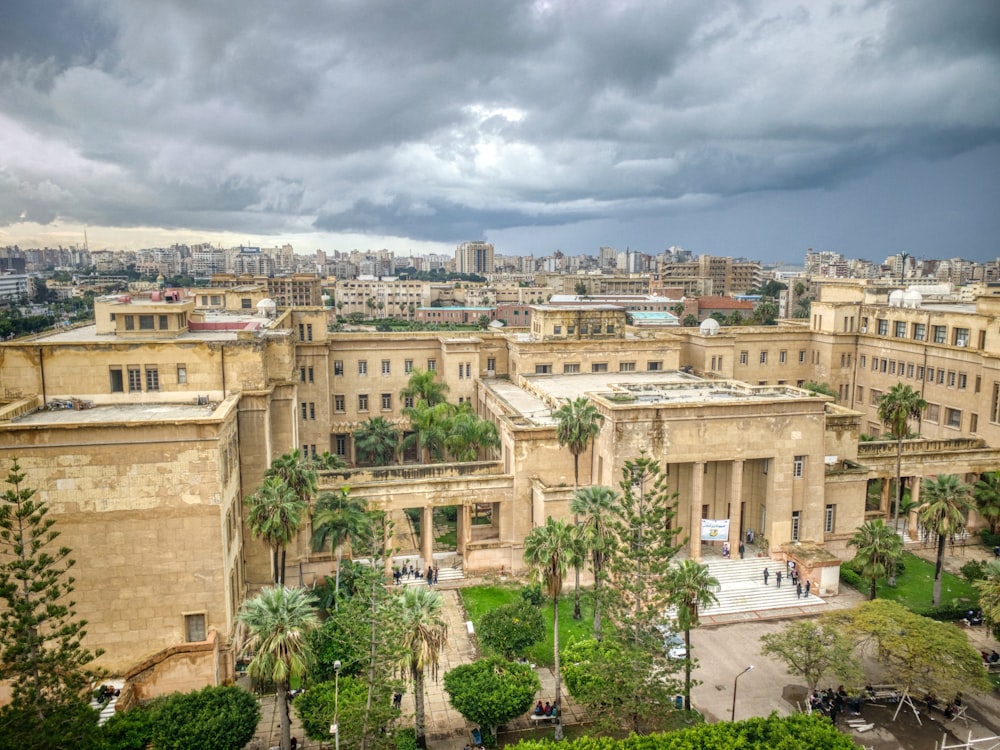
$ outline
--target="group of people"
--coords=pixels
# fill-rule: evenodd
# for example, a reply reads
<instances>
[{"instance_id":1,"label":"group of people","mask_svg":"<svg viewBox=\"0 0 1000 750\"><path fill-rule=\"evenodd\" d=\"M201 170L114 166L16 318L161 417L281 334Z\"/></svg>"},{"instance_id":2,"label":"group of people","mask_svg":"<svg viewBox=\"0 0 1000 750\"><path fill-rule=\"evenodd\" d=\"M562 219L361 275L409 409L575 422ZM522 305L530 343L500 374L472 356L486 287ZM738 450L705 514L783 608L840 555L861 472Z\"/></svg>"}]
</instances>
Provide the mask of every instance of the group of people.
<instances>
[{"instance_id":1,"label":"group of people","mask_svg":"<svg viewBox=\"0 0 1000 750\"><path fill-rule=\"evenodd\" d=\"M428 566L425 572L411 564L408 567L405 563L402 567L398 566L393 566L393 578L396 586L401 585L403 579L415 579L426 578L426 582L428 586L438 584L438 566Z\"/></svg>"},{"instance_id":2,"label":"group of people","mask_svg":"<svg viewBox=\"0 0 1000 750\"><path fill-rule=\"evenodd\" d=\"M983 660L984 665L997 664L1000 660L1000 654L996 650L992 650L989 654L985 651L981 651L981 655Z\"/></svg>"},{"instance_id":3,"label":"group of people","mask_svg":"<svg viewBox=\"0 0 1000 750\"><path fill-rule=\"evenodd\" d=\"M556 707L547 701L544 704L539 700L534 710L534 716L557 716L557 711Z\"/></svg>"},{"instance_id":4,"label":"group of people","mask_svg":"<svg viewBox=\"0 0 1000 750\"><path fill-rule=\"evenodd\" d=\"M849 695L844 686L840 685L836 690L831 689L813 692L809 699L810 710L830 717L834 724L838 715L846 710L852 715L856 716L860 715L864 698L861 694Z\"/></svg>"},{"instance_id":5,"label":"group of people","mask_svg":"<svg viewBox=\"0 0 1000 750\"><path fill-rule=\"evenodd\" d=\"M722 557L728 560L731 556L731 548L730 543L727 541L722 544ZM746 548L742 540L738 546L738 551L740 559L744 559Z\"/></svg>"},{"instance_id":6,"label":"group of people","mask_svg":"<svg viewBox=\"0 0 1000 750\"><path fill-rule=\"evenodd\" d=\"M811 582L808 580L803 584L799 576L798 570L793 561L789 561L788 577L796 589L797 598L809 597L811 589ZM779 570L775 572L776 587L780 589L783 578L783 571ZM765 567L763 571L763 577L765 586L769 584L770 572L769 568Z\"/></svg>"},{"instance_id":7,"label":"group of people","mask_svg":"<svg viewBox=\"0 0 1000 750\"><path fill-rule=\"evenodd\" d=\"M109 684L105 684L101 686L98 695L98 702L102 704L107 703L117 696L120 696L120 690Z\"/></svg>"},{"instance_id":8,"label":"group of people","mask_svg":"<svg viewBox=\"0 0 1000 750\"><path fill-rule=\"evenodd\" d=\"M963 694L959 691L951 702L942 707L932 690L924 696L924 702L929 713L935 710L941 710L946 719L951 719L959 712L963 703Z\"/></svg>"}]
</instances>

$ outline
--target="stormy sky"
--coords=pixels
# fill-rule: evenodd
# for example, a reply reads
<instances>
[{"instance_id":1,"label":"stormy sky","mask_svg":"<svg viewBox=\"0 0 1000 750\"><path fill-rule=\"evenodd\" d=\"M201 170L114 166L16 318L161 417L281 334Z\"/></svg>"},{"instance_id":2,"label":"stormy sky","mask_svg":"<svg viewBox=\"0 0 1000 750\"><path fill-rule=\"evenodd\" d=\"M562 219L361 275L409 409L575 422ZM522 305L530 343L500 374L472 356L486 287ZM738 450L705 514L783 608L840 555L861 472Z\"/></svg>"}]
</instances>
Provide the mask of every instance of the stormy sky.
<instances>
[{"instance_id":1,"label":"stormy sky","mask_svg":"<svg viewBox=\"0 0 1000 750\"><path fill-rule=\"evenodd\" d=\"M451 252L459 241L485 238L509 254L592 253L604 245L656 253L674 244L701 253L800 262L807 247L880 261L891 253L986 260L1000 255L1000 7L996 0L643 1L352 1L6 0L0 6L0 245L74 244L87 228L90 247L139 247L176 242L292 244L300 251L390 248L399 252Z\"/></svg>"}]
</instances>

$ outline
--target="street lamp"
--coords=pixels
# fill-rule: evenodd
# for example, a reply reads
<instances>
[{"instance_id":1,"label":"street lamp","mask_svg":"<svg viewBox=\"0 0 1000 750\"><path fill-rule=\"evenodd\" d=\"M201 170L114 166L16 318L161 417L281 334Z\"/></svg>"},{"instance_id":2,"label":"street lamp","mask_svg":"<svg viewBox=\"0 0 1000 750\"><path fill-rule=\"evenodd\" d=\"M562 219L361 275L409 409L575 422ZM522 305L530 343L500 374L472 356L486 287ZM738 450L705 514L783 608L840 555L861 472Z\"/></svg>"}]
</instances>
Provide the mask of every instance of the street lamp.
<instances>
[{"instance_id":1,"label":"street lamp","mask_svg":"<svg viewBox=\"0 0 1000 750\"><path fill-rule=\"evenodd\" d=\"M335 750L339 750L339 672L341 668L341 661L336 659L333 665L335 676L335 709L334 722L330 728L330 733L335 735Z\"/></svg>"},{"instance_id":2,"label":"street lamp","mask_svg":"<svg viewBox=\"0 0 1000 750\"><path fill-rule=\"evenodd\" d=\"M736 700L738 681L741 676L754 669L753 665L748 666L735 677L734 681L733 698L731 716L731 721L735 721L735 716Z\"/></svg>"}]
</instances>

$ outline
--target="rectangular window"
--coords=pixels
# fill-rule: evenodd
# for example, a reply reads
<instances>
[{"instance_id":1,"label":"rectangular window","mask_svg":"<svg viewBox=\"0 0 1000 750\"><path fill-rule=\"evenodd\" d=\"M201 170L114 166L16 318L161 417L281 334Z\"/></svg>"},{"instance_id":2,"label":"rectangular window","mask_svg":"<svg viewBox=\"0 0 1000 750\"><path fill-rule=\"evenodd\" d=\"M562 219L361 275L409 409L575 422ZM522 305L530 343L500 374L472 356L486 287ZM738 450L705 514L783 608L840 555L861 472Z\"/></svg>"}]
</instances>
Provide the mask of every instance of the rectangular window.
<instances>
[{"instance_id":1,"label":"rectangular window","mask_svg":"<svg viewBox=\"0 0 1000 750\"><path fill-rule=\"evenodd\" d=\"M861 356L860 354L860 366L862 369L866 367L867 363L867 360L866 355L862 354Z\"/></svg>"},{"instance_id":2,"label":"rectangular window","mask_svg":"<svg viewBox=\"0 0 1000 750\"><path fill-rule=\"evenodd\" d=\"M888 362L886 359L882 359L880 365L880 371L883 373L887 372L887 368Z\"/></svg>"},{"instance_id":3,"label":"rectangular window","mask_svg":"<svg viewBox=\"0 0 1000 750\"><path fill-rule=\"evenodd\" d=\"M872 360L872 370L873 372L877 372L879 368L879 358L877 357L873 357Z\"/></svg>"},{"instance_id":4,"label":"rectangular window","mask_svg":"<svg viewBox=\"0 0 1000 750\"><path fill-rule=\"evenodd\" d=\"M918 380L923 380L925 372L923 366L917 366L915 378Z\"/></svg>"},{"instance_id":5,"label":"rectangular window","mask_svg":"<svg viewBox=\"0 0 1000 750\"><path fill-rule=\"evenodd\" d=\"M943 369L939 369L938 372L938 379L937 381L939 385L943 385L944 384L945 372Z\"/></svg>"},{"instance_id":6,"label":"rectangular window","mask_svg":"<svg viewBox=\"0 0 1000 750\"><path fill-rule=\"evenodd\" d=\"M553 328L553 334L556 335L561 335L562 331L562 326L560 325L554 325Z\"/></svg>"},{"instance_id":7,"label":"rectangular window","mask_svg":"<svg viewBox=\"0 0 1000 750\"><path fill-rule=\"evenodd\" d=\"M382 375L391 375L391 365L390 360L381 360L381 371Z\"/></svg>"},{"instance_id":8,"label":"rectangular window","mask_svg":"<svg viewBox=\"0 0 1000 750\"><path fill-rule=\"evenodd\" d=\"M110 389L112 393L119 392L124 392L124 385L122 369L121 367L113 367L109 369L110 377Z\"/></svg>"},{"instance_id":9,"label":"rectangular window","mask_svg":"<svg viewBox=\"0 0 1000 750\"><path fill-rule=\"evenodd\" d=\"M936 325L932 327L933 333L933 342L938 344L942 344L946 343L946 326L938 326Z\"/></svg>"},{"instance_id":10,"label":"rectangular window","mask_svg":"<svg viewBox=\"0 0 1000 750\"><path fill-rule=\"evenodd\" d=\"M146 391L158 391L159 387L158 368L148 366L145 368L146 384Z\"/></svg>"},{"instance_id":11,"label":"rectangular window","mask_svg":"<svg viewBox=\"0 0 1000 750\"><path fill-rule=\"evenodd\" d=\"M308 411L308 407L306 402L301 402L300 405L301 414L301 418L303 421L307 420Z\"/></svg>"},{"instance_id":12,"label":"rectangular window","mask_svg":"<svg viewBox=\"0 0 1000 750\"><path fill-rule=\"evenodd\" d=\"M907 323L904 321L894 321L894 336L897 338L906 338L906 333Z\"/></svg>"},{"instance_id":13,"label":"rectangular window","mask_svg":"<svg viewBox=\"0 0 1000 750\"><path fill-rule=\"evenodd\" d=\"M888 336L888 320L882 319L877 319L877 331L878 335L883 336Z\"/></svg>"},{"instance_id":14,"label":"rectangular window","mask_svg":"<svg viewBox=\"0 0 1000 750\"><path fill-rule=\"evenodd\" d=\"M129 392L141 392L142 388L141 371L139 367L130 366L127 371L128 379Z\"/></svg>"},{"instance_id":15,"label":"rectangular window","mask_svg":"<svg viewBox=\"0 0 1000 750\"><path fill-rule=\"evenodd\" d=\"M139 315L139 330L154 330L154 315Z\"/></svg>"},{"instance_id":16,"label":"rectangular window","mask_svg":"<svg viewBox=\"0 0 1000 750\"><path fill-rule=\"evenodd\" d=\"M976 433L978 429L978 414L972 413L970 416L970 420L969 431L972 433Z\"/></svg>"},{"instance_id":17,"label":"rectangular window","mask_svg":"<svg viewBox=\"0 0 1000 750\"><path fill-rule=\"evenodd\" d=\"M413 369L413 359L405 359L404 362L404 373L407 374L411 373Z\"/></svg>"},{"instance_id":18,"label":"rectangular window","mask_svg":"<svg viewBox=\"0 0 1000 750\"><path fill-rule=\"evenodd\" d=\"M896 362L894 361L890 361L889 364L889 374L895 375L896 371Z\"/></svg>"},{"instance_id":19,"label":"rectangular window","mask_svg":"<svg viewBox=\"0 0 1000 750\"><path fill-rule=\"evenodd\" d=\"M739 359L740 365L748 365L748 351L741 351Z\"/></svg>"},{"instance_id":20,"label":"rectangular window","mask_svg":"<svg viewBox=\"0 0 1000 750\"><path fill-rule=\"evenodd\" d=\"M636 369L636 362L621 362L619 365L619 372L634 372Z\"/></svg>"},{"instance_id":21,"label":"rectangular window","mask_svg":"<svg viewBox=\"0 0 1000 750\"><path fill-rule=\"evenodd\" d=\"M427 359L427 370L431 372L436 372L436 359Z\"/></svg>"},{"instance_id":22,"label":"rectangular window","mask_svg":"<svg viewBox=\"0 0 1000 750\"><path fill-rule=\"evenodd\" d=\"M412 409L414 406L414 396L405 396L404 399L404 408L408 408Z\"/></svg>"},{"instance_id":23,"label":"rectangular window","mask_svg":"<svg viewBox=\"0 0 1000 750\"><path fill-rule=\"evenodd\" d=\"M606 331L609 335L610 334L614 333L615 328L614 324L608 324L606 327Z\"/></svg>"},{"instance_id":24,"label":"rectangular window","mask_svg":"<svg viewBox=\"0 0 1000 750\"><path fill-rule=\"evenodd\" d=\"M937 404L928 403L925 412L925 421L936 423L939 421L939 405Z\"/></svg>"},{"instance_id":25,"label":"rectangular window","mask_svg":"<svg viewBox=\"0 0 1000 750\"><path fill-rule=\"evenodd\" d=\"M346 401L346 397L344 395L338 394L334 396L334 408L335 412L340 413L345 412Z\"/></svg>"},{"instance_id":26,"label":"rectangular window","mask_svg":"<svg viewBox=\"0 0 1000 750\"><path fill-rule=\"evenodd\" d=\"M663 365L662 361L648 361L647 364L647 371L652 372L660 371L663 369Z\"/></svg>"},{"instance_id":27,"label":"rectangular window","mask_svg":"<svg viewBox=\"0 0 1000 750\"><path fill-rule=\"evenodd\" d=\"M344 366L342 360L334 360L334 376L343 376L344 372Z\"/></svg>"},{"instance_id":28,"label":"rectangular window","mask_svg":"<svg viewBox=\"0 0 1000 750\"><path fill-rule=\"evenodd\" d=\"M159 315L159 330L168 330L168 315Z\"/></svg>"},{"instance_id":29,"label":"rectangular window","mask_svg":"<svg viewBox=\"0 0 1000 750\"><path fill-rule=\"evenodd\" d=\"M367 360L358 360L358 374L362 376L366 376L368 371L367 364Z\"/></svg>"},{"instance_id":30,"label":"rectangular window","mask_svg":"<svg viewBox=\"0 0 1000 750\"><path fill-rule=\"evenodd\" d=\"M575 333L575 326L573 325L567 325L567 335L574 335Z\"/></svg>"},{"instance_id":31,"label":"rectangular window","mask_svg":"<svg viewBox=\"0 0 1000 750\"><path fill-rule=\"evenodd\" d=\"M186 642L200 642L206 640L206 616L203 612L196 614L192 614L184 615L185 629Z\"/></svg>"},{"instance_id":32,"label":"rectangular window","mask_svg":"<svg viewBox=\"0 0 1000 750\"><path fill-rule=\"evenodd\" d=\"M552 364L535 364L535 374L551 374L552 370Z\"/></svg>"},{"instance_id":33,"label":"rectangular window","mask_svg":"<svg viewBox=\"0 0 1000 750\"><path fill-rule=\"evenodd\" d=\"M961 428L961 422L962 414L961 410L950 408L946 408L946 426L953 428Z\"/></svg>"},{"instance_id":34,"label":"rectangular window","mask_svg":"<svg viewBox=\"0 0 1000 750\"><path fill-rule=\"evenodd\" d=\"M779 353L779 364L785 364L787 360L787 351L782 349Z\"/></svg>"},{"instance_id":35,"label":"rectangular window","mask_svg":"<svg viewBox=\"0 0 1000 750\"><path fill-rule=\"evenodd\" d=\"M926 337L926 325L922 323L914 323L912 331L912 338L916 341L924 341Z\"/></svg>"},{"instance_id":36,"label":"rectangular window","mask_svg":"<svg viewBox=\"0 0 1000 750\"><path fill-rule=\"evenodd\" d=\"M368 394L358 394L358 410L362 412L367 412L369 407L369 398Z\"/></svg>"},{"instance_id":37,"label":"rectangular window","mask_svg":"<svg viewBox=\"0 0 1000 750\"><path fill-rule=\"evenodd\" d=\"M955 328L953 336L954 345L958 347L968 347L969 343L969 329L965 328Z\"/></svg>"},{"instance_id":38,"label":"rectangular window","mask_svg":"<svg viewBox=\"0 0 1000 750\"><path fill-rule=\"evenodd\" d=\"M832 504L827 504L825 509L824 526L824 533L834 533L835 527L835 510L836 506Z\"/></svg>"},{"instance_id":39,"label":"rectangular window","mask_svg":"<svg viewBox=\"0 0 1000 750\"><path fill-rule=\"evenodd\" d=\"M800 541L801 519L801 511L792 511L791 528L791 539L796 542Z\"/></svg>"},{"instance_id":40,"label":"rectangular window","mask_svg":"<svg viewBox=\"0 0 1000 750\"><path fill-rule=\"evenodd\" d=\"M870 405L876 406L881 398L882 392L876 389L870 389Z\"/></svg>"},{"instance_id":41,"label":"rectangular window","mask_svg":"<svg viewBox=\"0 0 1000 750\"><path fill-rule=\"evenodd\" d=\"M956 384L956 373L953 371L947 371L947 386L953 388Z\"/></svg>"},{"instance_id":42,"label":"rectangular window","mask_svg":"<svg viewBox=\"0 0 1000 750\"><path fill-rule=\"evenodd\" d=\"M347 455L347 434L334 434L334 451L336 455L343 457Z\"/></svg>"},{"instance_id":43,"label":"rectangular window","mask_svg":"<svg viewBox=\"0 0 1000 750\"><path fill-rule=\"evenodd\" d=\"M800 350L798 358L799 363L805 363L806 359L806 354L805 350Z\"/></svg>"},{"instance_id":44,"label":"rectangular window","mask_svg":"<svg viewBox=\"0 0 1000 750\"><path fill-rule=\"evenodd\" d=\"M580 363L566 363L563 367L564 374L575 374L580 372Z\"/></svg>"},{"instance_id":45,"label":"rectangular window","mask_svg":"<svg viewBox=\"0 0 1000 750\"><path fill-rule=\"evenodd\" d=\"M313 341L313 324L306 324L306 341Z\"/></svg>"},{"instance_id":46,"label":"rectangular window","mask_svg":"<svg viewBox=\"0 0 1000 750\"><path fill-rule=\"evenodd\" d=\"M604 373L608 372L608 363L604 362L599 362L595 363L592 363L592 372L597 373Z\"/></svg>"},{"instance_id":47,"label":"rectangular window","mask_svg":"<svg viewBox=\"0 0 1000 750\"><path fill-rule=\"evenodd\" d=\"M759 358L760 364L767 364L768 352L763 350L760 354Z\"/></svg>"},{"instance_id":48,"label":"rectangular window","mask_svg":"<svg viewBox=\"0 0 1000 750\"><path fill-rule=\"evenodd\" d=\"M381 406L382 410L392 410L392 395L389 393L382 393L381 396Z\"/></svg>"},{"instance_id":49,"label":"rectangular window","mask_svg":"<svg viewBox=\"0 0 1000 750\"><path fill-rule=\"evenodd\" d=\"M182 364L177 364L177 382L180 386L187 383L187 376L186 365Z\"/></svg>"},{"instance_id":50,"label":"rectangular window","mask_svg":"<svg viewBox=\"0 0 1000 750\"><path fill-rule=\"evenodd\" d=\"M124 315L125 323L125 330L130 331L135 329L135 320L133 315Z\"/></svg>"},{"instance_id":51,"label":"rectangular window","mask_svg":"<svg viewBox=\"0 0 1000 750\"><path fill-rule=\"evenodd\" d=\"M914 376L914 365L908 362L906 372L906 377L912 379Z\"/></svg>"},{"instance_id":52,"label":"rectangular window","mask_svg":"<svg viewBox=\"0 0 1000 750\"><path fill-rule=\"evenodd\" d=\"M935 368L928 367L926 371L927 375L927 381L933 384L935 379Z\"/></svg>"},{"instance_id":53,"label":"rectangular window","mask_svg":"<svg viewBox=\"0 0 1000 750\"><path fill-rule=\"evenodd\" d=\"M496 358L491 357L487 359L487 370L488 374L495 374L496 368Z\"/></svg>"},{"instance_id":54,"label":"rectangular window","mask_svg":"<svg viewBox=\"0 0 1000 750\"><path fill-rule=\"evenodd\" d=\"M860 403L864 402L863 396L864 390L862 386L856 386L855 402Z\"/></svg>"},{"instance_id":55,"label":"rectangular window","mask_svg":"<svg viewBox=\"0 0 1000 750\"><path fill-rule=\"evenodd\" d=\"M862 317L861 322L860 333L867 333L869 320L868 317Z\"/></svg>"},{"instance_id":56,"label":"rectangular window","mask_svg":"<svg viewBox=\"0 0 1000 750\"><path fill-rule=\"evenodd\" d=\"M804 471L805 456L799 455L801 456L795 456L793 462L793 478L802 478Z\"/></svg>"}]
</instances>

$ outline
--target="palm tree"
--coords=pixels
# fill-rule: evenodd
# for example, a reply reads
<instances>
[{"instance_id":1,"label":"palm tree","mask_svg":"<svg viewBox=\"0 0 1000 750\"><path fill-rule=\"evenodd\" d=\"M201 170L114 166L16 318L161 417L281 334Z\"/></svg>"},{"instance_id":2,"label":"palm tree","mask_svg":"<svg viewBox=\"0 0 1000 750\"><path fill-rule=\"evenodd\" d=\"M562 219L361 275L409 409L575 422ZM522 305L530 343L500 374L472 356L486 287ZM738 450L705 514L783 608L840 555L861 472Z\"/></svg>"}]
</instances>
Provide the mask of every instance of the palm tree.
<instances>
[{"instance_id":1,"label":"palm tree","mask_svg":"<svg viewBox=\"0 0 1000 750\"><path fill-rule=\"evenodd\" d=\"M413 433L405 437L403 443L404 447L416 446L422 462L442 459L450 420L454 407L444 401L432 406L422 399L412 407L405 408L403 412L410 420Z\"/></svg>"},{"instance_id":2,"label":"palm tree","mask_svg":"<svg viewBox=\"0 0 1000 750\"><path fill-rule=\"evenodd\" d=\"M247 498L248 510L248 525L253 535L259 537L272 549L272 565L275 584L283 585L287 544L291 542L301 525L302 514L308 506L281 477L274 476L266 477L256 492Z\"/></svg>"},{"instance_id":3,"label":"palm tree","mask_svg":"<svg viewBox=\"0 0 1000 750\"><path fill-rule=\"evenodd\" d=\"M1000 523L1000 470L983 474L973 487L973 495L978 512L989 524L991 534L996 534L997 528Z\"/></svg>"},{"instance_id":4,"label":"palm tree","mask_svg":"<svg viewBox=\"0 0 1000 750\"><path fill-rule=\"evenodd\" d=\"M313 518L312 546L314 551L321 551L329 540L335 552L337 563L334 598L335 609L339 611L339 595L343 550L350 540L357 537L367 526L369 518L365 513L367 502L364 498L350 496L350 488L343 487L336 493L323 493L318 497Z\"/></svg>"},{"instance_id":5,"label":"palm tree","mask_svg":"<svg viewBox=\"0 0 1000 750\"><path fill-rule=\"evenodd\" d=\"M400 393L401 398L411 398L415 401L424 400L429 406L434 406L445 401L445 395L448 390L447 384L437 379L437 373L431 370L426 371L415 368L410 374L408 384Z\"/></svg>"},{"instance_id":6,"label":"palm tree","mask_svg":"<svg viewBox=\"0 0 1000 750\"><path fill-rule=\"evenodd\" d=\"M433 678L436 682L440 654L447 641L447 625L443 616L443 601L439 593L421 587L408 589L398 597L403 627L402 644L404 654L401 666L413 681L414 691L416 740L419 747L426 748L426 737L424 695L424 684L425 672L429 667Z\"/></svg>"},{"instance_id":7,"label":"palm tree","mask_svg":"<svg viewBox=\"0 0 1000 750\"><path fill-rule=\"evenodd\" d=\"M971 490L969 485L962 482L954 475L938 475L932 480L923 480L921 488L921 504L918 510L918 519L923 528L938 536L938 542L935 575L932 599L932 606L936 606L940 603L941 579L946 540L956 534L965 524L965 512L972 506L969 498Z\"/></svg>"},{"instance_id":8,"label":"palm tree","mask_svg":"<svg viewBox=\"0 0 1000 750\"><path fill-rule=\"evenodd\" d=\"M494 449L500 447L500 440L496 427L492 421L481 418L472 412L470 402L463 402L449 421L448 432L445 442L446 448L455 461L472 461L478 459L480 449Z\"/></svg>"},{"instance_id":9,"label":"palm tree","mask_svg":"<svg viewBox=\"0 0 1000 750\"><path fill-rule=\"evenodd\" d=\"M1000 561L994 560L988 563L985 569L985 578L974 582L974 587L979 591L979 603L983 614L984 622L988 630L993 632L995 627L1000 621Z\"/></svg>"},{"instance_id":10,"label":"palm tree","mask_svg":"<svg viewBox=\"0 0 1000 750\"><path fill-rule=\"evenodd\" d=\"M311 456L308 462L316 471L332 471L345 468L345 464L341 457L328 451L325 451L320 454Z\"/></svg>"},{"instance_id":11,"label":"palm tree","mask_svg":"<svg viewBox=\"0 0 1000 750\"><path fill-rule=\"evenodd\" d=\"M391 463L395 457L396 449L399 442L399 430L391 423L379 415L366 420L354 433L355 444L361 463L371 463L377 466L385 466Z\"/></svg>"},{"instance_id":12,"label":"palm tree","mask_svg":"<svg viewBox=\"0 0 1000 750\"><path fill-rule=\"evenodd\" d=\"M266 587L255 597L246 601L236 619L246 626L249 636L241 652L254 654L247 670L250 676L263 682L274 682L277 688L277 702L282 750L290 750L291 729L287 696L291 679L301 680L312 657L307 633L319 624L310 593L303 589L290 589L283 586Z\"/></svg>"},{"instance_id":13,"label":"palm tree","mask_svg":"<svg viewBox=\"0 0 1000 750\"><path fill-rule=\"evenodd\" d=\"M301 501L307 504L312 502L317 492L318 484L318 461L304 456L297 448L274 460L265 472L265 477L275 477L283 479Z\"/></svg>"},{"instance_id":14,"label":"palm tree","mask_svg":"<svg viewBox=\"0 0 1000 750\"><path fill-rule=\"evenodd\" d=\"M594 638L601 641L601 583L607 555L611 549L614 538L609 522L613 515L617 506L619 497L615 491L608 487L597 485L593 485L577 489L570 505L571 513L582 518L581 530L585 544L591 555L591 565L594 576L594 607L593 626Z\"/></svg>"},{"instance_id":15,"label":"palm tree","mask_svg":"<svg viewBox=\"0 0 1000 750\"><path fill-rule=\"evenodd\" d=\"M561 699L561 681L558 602L567 570L582 557L581 535L577 526L554 520L550 515L544 525L533 528L524 539L524 560L541 580L542 584L553 601L553 615L555 694L556 720L555 739L560 742L563 738Z\"/></svg>"},{"instance_id":16,"label":"palm tree","mask_svg":"<svg viewBox=\"0 0 1000 750\"><path fill-rule=\"evenodd\" d=\"M857 550L852 564L860 570L861 576L870 580L869 599L873 601L876 597L877 579L886 577L893 578L896 567L903 553L903 542L901 536L880 518L864 523L848 541L848 546L855 546Z\"/></svg>"},{"instance_id":17,"label":"palm tree","mask_svg":"<svg viewBox=\"0 0 1000 750\"><path fill-rule=\"evenodd\" d=\"M719 581L710 575L708 566L701 564L694 560L686 559L670 571L670 589L668 600L677 610L678 627L684 631L686 652L685 665L684 705L686 710L691 710L690 698L692 657L691 629L698 626L700 609L718 602L714 592L719 588Z\"/></svg>"},{"instance_id":18,"label":"palm tree","mask_svg":"<svg viewBox=\"0 0 1000 750\"><path fill-rule=\"evenodd\" d=\"M901 449L902 441L909 433L909 420L919 419L927 404L919 392L902 383L898 383L879 398L877 409L878 417L897 441L895 504L893 520L894 526L898 525L898 521L901 498Z\"/></svg>"},{"instance_id":19,"label":"palm tree","mask_svg":"<svg viewBox=\"0 0 1000 750\"><path fill-rule=\"evenodd\" d=\"M579 485L579 456L586 450L590 443L600 432L604 417L586 397L581 396L572 401L566 402L553 413L553 417L557 420L556 435L560 446L567 446L574 457L574 493ZM574 604L573 618L579 620L582 616L580 606L580 570L578 566L575 571ZM574 515L574 523L578 523L578 518Z\"/></svg>"}]
</instances>

